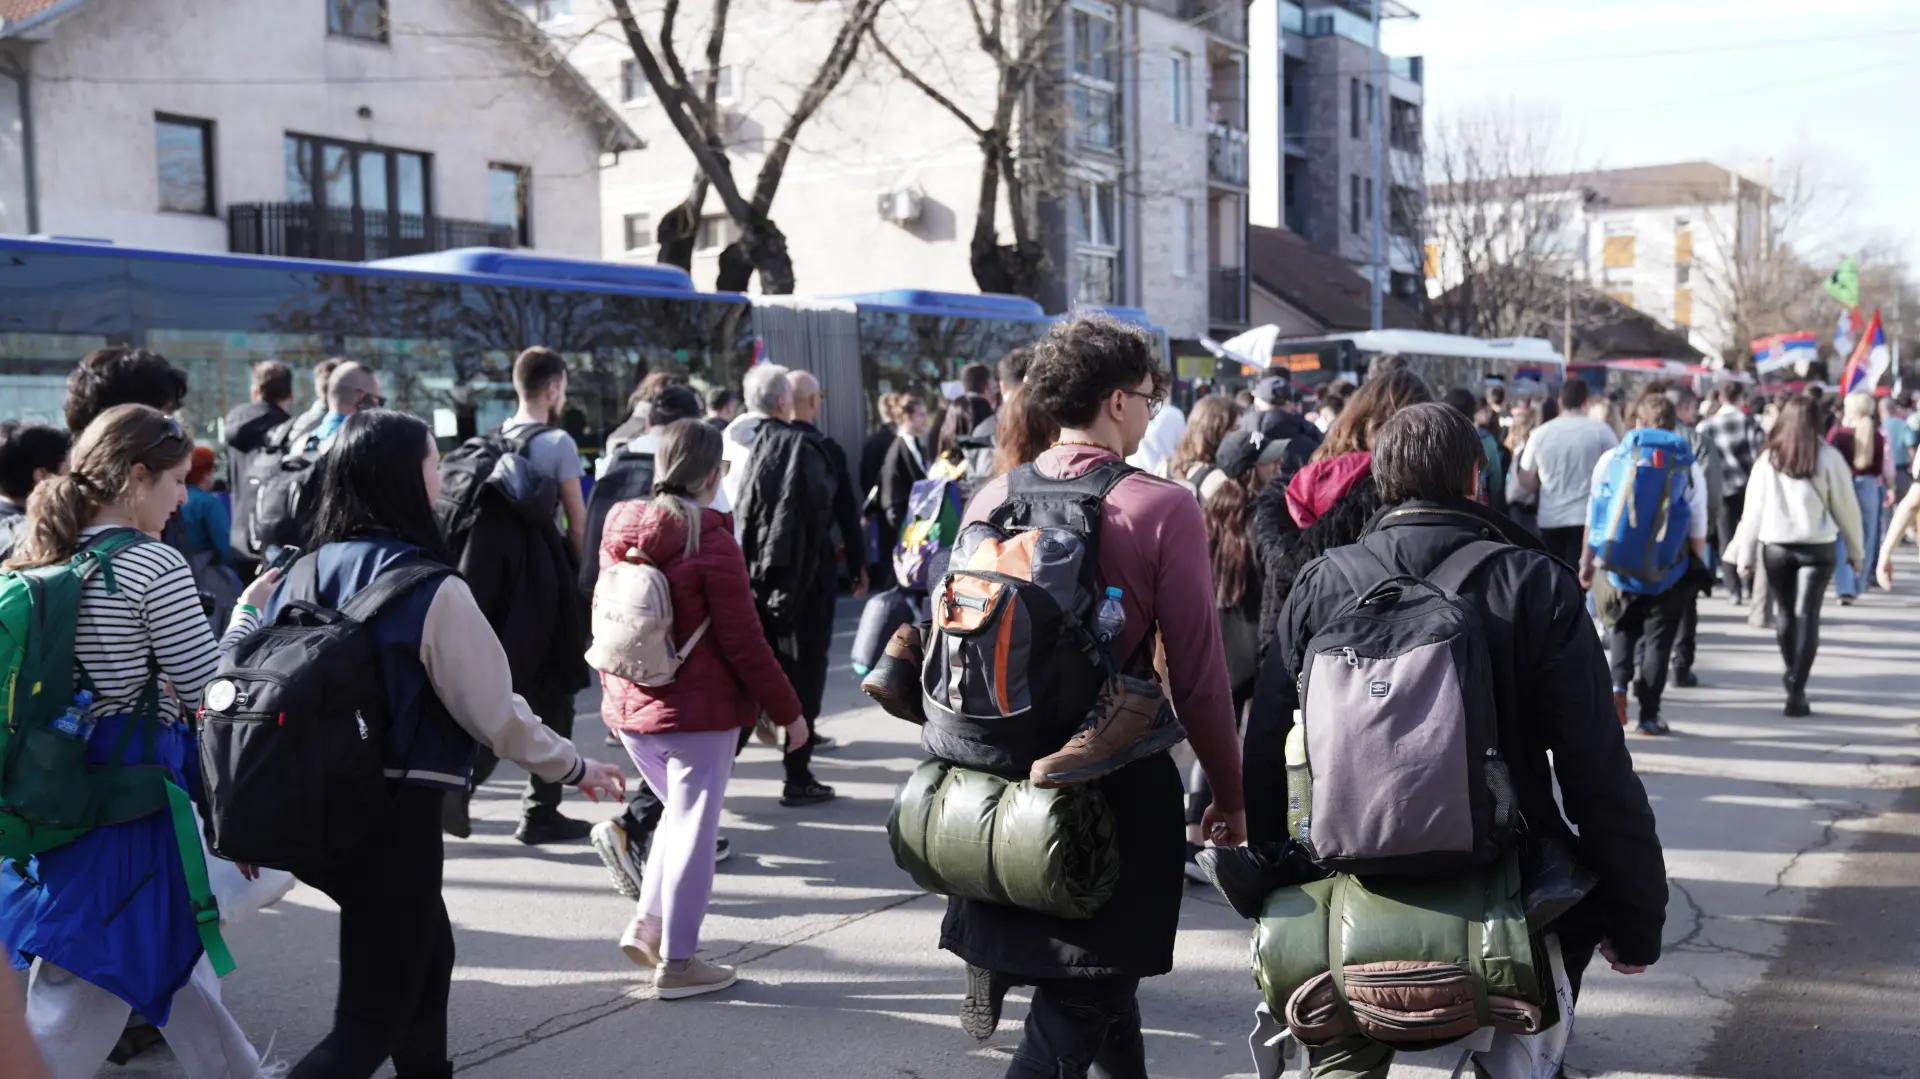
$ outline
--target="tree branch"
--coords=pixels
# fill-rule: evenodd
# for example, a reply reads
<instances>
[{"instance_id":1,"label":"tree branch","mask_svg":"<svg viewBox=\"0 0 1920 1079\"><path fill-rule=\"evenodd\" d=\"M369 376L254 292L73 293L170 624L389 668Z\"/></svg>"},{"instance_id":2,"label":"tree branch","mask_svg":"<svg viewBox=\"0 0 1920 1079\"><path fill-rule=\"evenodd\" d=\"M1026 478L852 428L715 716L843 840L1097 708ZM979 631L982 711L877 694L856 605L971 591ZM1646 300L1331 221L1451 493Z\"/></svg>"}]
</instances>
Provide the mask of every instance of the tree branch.
<instances>
[{"instance_id":1,"label":"tree branch","mask_svg":"<svg viewBox=\"0 0 1920 1079\"><path fill-rule=\"evenodd\" d=\"M935 103L957 118L976 138L984 139L988 132L971 118L960 106L923 79L889 48L879 36L877 29L869 27L868 35L875 47L895 68L898 73Z\"/></svg>"},{"instance_id":2,"label":"tree branch","mask_svg":"<svg viewBox=\"0 0 1920 1079\"><path fill-rule=\"evenodd\" d=\"M751 207L757 216L764 217L772 201L800 130L844 78L857 54L860 41L868 35L876 16L888 0L854 0L853 7L837 34L832 48L787 121L763 163L756 185Z\"/></svg>"},{"instance_id":3,"label":"tree branch","mask_svg":"<svg viewBox=\"0 0 1920 1079\"><path fill-rule=\"evenodd\" d=\"M647 43L632 10L630 0L611 0L629 46L672 125L695 158L700 169L720 196L729 215L739 222L748 218L748 207L731 173L730 164L724 153L716 148L709 132L690 115L683 87L669 83L659 61Z\"/></svg>"}]
</instances>

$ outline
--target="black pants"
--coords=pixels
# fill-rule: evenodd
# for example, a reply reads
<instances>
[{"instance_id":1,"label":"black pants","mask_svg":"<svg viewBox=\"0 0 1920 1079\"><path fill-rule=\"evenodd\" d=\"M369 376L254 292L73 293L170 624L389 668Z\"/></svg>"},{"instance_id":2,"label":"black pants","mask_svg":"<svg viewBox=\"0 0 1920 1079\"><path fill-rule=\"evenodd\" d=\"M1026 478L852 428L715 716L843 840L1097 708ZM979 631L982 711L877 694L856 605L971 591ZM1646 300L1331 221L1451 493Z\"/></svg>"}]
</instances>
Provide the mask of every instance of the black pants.
<instances>
[{"instance_id":1,"label":"black pants","mask_svg":"<svg viewBox=\"0 0 1920 1079\"><path fill-rule=\"evenodd\" d=\"M1548 553L1575 568L1579 566L1585 530L1583 525L1562 527L1541 528L1539 532L1542 542Z\"/></svg>"},{"instance_id":2,"label":"black pants","mask_svg":"<svg viewBox=\"0 0 1920 1079\"><path fill-rule=\"evenodd\" d=\"M1803 693L1818 649L1820 614L1825 592L1835 572L1838 558L1833 544L1765 544L1762 549L1762 563L1776 611L1775 626L1778 644L1786 667L1785 684L1790 693Z\"/></svg>"},{"instance_id":3,"label":"black pants","mask_svg":"<svg viewBox=\"0 0 1920 1079\"><path fill-rule=\"evenodd\" d=\"M1699 590L1683 582L1675 590L1686 593L1675 638L1671 660L1672 669L1676 672L1689 672L1693 668L1697 650Z\"/></svg>"},{"instance_id":4,"label":"black pants","mask_svg":"<svg viewBox=\"0 0 1920 1079\"><path fill-rule=\"evenodd\" d=\"M355 862L327 874L300 878L330 896L340 906L339 983L333 1029L290 1071L290 1079L367 1079L390 1057L398 1079L451 1075L447 1033L448 1000L455 953L451 925L441 894L443 861L441 826L442 791L403 784L397 791L390 820Z\"/></svg>"},{"instance_id":5,"label":"black pants","mask_svg":"<svg viewBox=\"0 0 1920 1079\"><path fill-rule=\"evenodd\" d=\"M1735 564L1729 554L1730 545L1744 513L1744 490L1724 496L1718 508L1716 525L1717 535L1716 550L1722 560L1720 568L1722 579L1730 595L1737 601L1747 595Z\"/></svg>"},{"instance_id":6,"label":"black pants","mask_svg":"<svg viewBox=\"0 0 1920 1079\"><path fill-rule=\"evenodd\" d=\"M644 854L664 812L664 803L643 780L633 785L625 808L618 822L627 835L629 844L640 854Z\"/></svg>"},{"instance_id":7,"label":"black pants","mask_svg":"<svg viewBox=\"0 0 1920 1079\"><path fill-rule=\"evenodd\" d=\"M575 693L571 691L548 693L529 698L528 704L543 724L565 738L572 738L575 712ZM529 819L558 813L563 791L561 784L530 776L522 800L522 816ZM499 759L483 747L478 750L475 760L470 790L475 790L492 776Z\"/></svg>"},{"instance_id":8,"label":"black pants","mask_svg":"<svg viewBox=\"0 0 1920 1079\"><path fill-rule=\"evenodd\" d=\"M781 668L791 683L800 702L802 716L811 724L818 719L822 709L837 602L837 587L828 579L823 579L814 599L804 606L791 633L782 633L769 626L763 616L763 630ZM809 767L815 743L810 739L802 748L787 750L783 755L785 782L791 786L801 786L815 781ZM741 732L740 748L744 748L751 734L750 728Z\"/></svg>"},{"instance_id":9,"label":"black pants","mask_svg":"<svg viewBox=\"0 0 1920 1079\"><path fill-rule=\"evenodd\" d=\"M1668 662L1683 619L1687 597L1696 594L1692 589L1677 587L1664 593L1653 595L1634 594L1629 598L1614 624L1609 640L1610 665L1613 683L1617 687L1630 687L1640 705L1642 720L1657 718L1668 675Z\"/></svg>"},{"instance_id":10,"label":"black pants","mask_svg":"<svg viewBox=\"0 0 1920 1079\"><path fill-rule=\"evenodd\" d=\"M1084 1079L1090 1067L1098 1066L1108 1079L1147 1079L1141 1018L1137 1002L1138 978L1042 980L1034 986L1024 1034L1006 1074L1007 1079Z\"/></svg>"}]
</instances>

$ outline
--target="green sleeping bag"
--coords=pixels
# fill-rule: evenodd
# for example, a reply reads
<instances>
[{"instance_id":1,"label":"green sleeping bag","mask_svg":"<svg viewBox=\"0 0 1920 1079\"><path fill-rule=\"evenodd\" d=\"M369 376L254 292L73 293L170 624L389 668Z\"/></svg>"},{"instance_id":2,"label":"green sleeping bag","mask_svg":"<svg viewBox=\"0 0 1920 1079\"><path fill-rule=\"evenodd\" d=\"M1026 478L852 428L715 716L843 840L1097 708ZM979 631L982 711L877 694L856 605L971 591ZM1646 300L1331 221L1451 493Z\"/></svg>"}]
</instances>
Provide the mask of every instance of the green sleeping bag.
<instances>
[{"instance_id":1,"label":"green sleeping bag","mask_svg":"<svg viewBox=\"0 0 1920 1079\"><path fill-rule=\"evenodd\" d=\"M1277 890L1268 898L1253 937L1253 974L1273 1014L1286 1020L1309 1045L1354 1028L1381 1041L1422 1042L1457 1037L1483 1025L1528 1032L1552 1021L1551 1006L1547 1010L1525 914L1517 855L1511 853L1479 872L1446 878L1336 877ZM1316 989L1324 996L1317 1009L1308 999Z\"/></svg>"},{"instance_id":2,"label":"green sleeping bag","mask_svg":"<svg viewBox=\"0 0 1920 1079\"><path fill-rule=\"evenodd\" d=\"M1090 918L1112 895L1120 875L1113 814L1102 792L1090 784L1045 790L934 759L922 763L900 788L887 826L896 862L919 886L934 893L1011 906L1069 919Z\"/></svg>"}]
</instances>

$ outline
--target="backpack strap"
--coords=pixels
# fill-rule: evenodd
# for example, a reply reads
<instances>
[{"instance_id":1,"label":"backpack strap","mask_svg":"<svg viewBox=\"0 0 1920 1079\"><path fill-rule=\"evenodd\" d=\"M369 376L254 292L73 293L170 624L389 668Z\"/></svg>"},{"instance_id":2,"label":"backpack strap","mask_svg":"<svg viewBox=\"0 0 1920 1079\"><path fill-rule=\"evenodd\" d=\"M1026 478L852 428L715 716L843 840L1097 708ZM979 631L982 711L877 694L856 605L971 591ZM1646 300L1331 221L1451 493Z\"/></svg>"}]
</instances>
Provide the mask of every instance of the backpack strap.
<instances>
[{"instance_id":1,"label":"backpack strap","mask_svg":"<svg viewBox=\"0 0 1920 1079\"><path fill-rule=\"evenodd\" d=\"M683 662L702 638L712 623L712 617L707 617L696 629L676 652L676 662Z\"/></svg>"},{"instance_id":2,"label":"backpack strap","mask_svg":"<svg viewBox=\"0 0 1920 1079\"><path fill-rule=\"evenodd\" d=\"M527 454L532 443L535 439L556 428L544 423L534 423L516 429L515 434L507 435L504 424L495 433L517 453L523 456Z\"/></svg>"},{"instance_id":3,"label":"backpack strap","mask_svg":"<svg viewBox=\"0 0 1920 1079\"><path fill-rule=\"evenodd\" d=\"M1345 578L1357 597L1365 597L1382 582L1405 574L1390 566L1362 544L1357 542L1327 550L1325 556Z\"/></svg>"},{"instance_id":4,"label":"backpack strap","mask_svg":"<svg viewBox=\"0 0 1920 1079\"><path fill-rule=\"evenodd\" d=\"M1427 575L1427 581L1451 594L1458 595L1465 582L1486 562L1506 549L1509 545L1490 540L1480 539L1467 543L1452 553Z\"/></svg>"},{"instance_id":5,"label":"backpack strap","mask_svg":"<svg viewBox=\"0 0 1920 1079\"><path fill-rule=\"evenodd\" d=\"M369 583L338 608L342 615L357 622L368 622L375 618L390 604L427 582L452 574L452 568L434 562L408 559L384 569Z\"/></svg>"},{"instance_id":6,"label":"backpack strap","mask_svg":"<svg viewBox=\"0 0 1920 1079\"><path fill-rule=\"evenodd\" d=\"M208 959L217 977L224 977L235 968L234 960L221 935L219 905L211 887L197 814L189 796L184 790L169 780L165 782L168 807L197 932Z\"/></svg>"}]
</instances>

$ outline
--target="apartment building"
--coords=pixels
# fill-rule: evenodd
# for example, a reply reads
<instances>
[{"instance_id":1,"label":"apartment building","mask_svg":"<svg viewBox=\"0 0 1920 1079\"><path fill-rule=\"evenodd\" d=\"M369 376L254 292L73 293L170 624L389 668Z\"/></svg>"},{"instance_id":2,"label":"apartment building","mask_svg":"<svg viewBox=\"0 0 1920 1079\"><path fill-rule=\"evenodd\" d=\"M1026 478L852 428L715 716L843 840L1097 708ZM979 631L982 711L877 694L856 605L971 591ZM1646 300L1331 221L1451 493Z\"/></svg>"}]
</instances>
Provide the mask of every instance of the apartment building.
<instances>
[{"instance_id":1,"label":"apartment building","mask_svg":"<svg viewBox=\"0 0 1920 1079\"><path fill-rule=\"evenodd\" d=\"M600 251L599 178L601 155L640 148L640 140L508 0L8 0L0 5L0 232L66 235L160 248L357 260L476 245L532 248L591 257Z\"/></svg>"},{"instance_id":2,"label":"apartment building","mask_svg":"<svg viewBox=\"0 0 1920 1079\"><path fill-rule=\"evenodd\" d=\"M1250 220L1258 226L1283 227L1305 238L1315 250L1341 258L1370 280L1373 273L1373 220L1376 202L1371 140L1376 126L1384 127L1380 184L1384 184L1386 281L1389 294L1416 305L1424 298L1417 226L1425 198L1423 151L1424 65L1421 57L1385 57L1385 81L1376 78L1370 0L1250 0L1251 52L1250 98L1252 102Z\"/></svg>"},{"instance_id":3,"label":"apartment building","mask_svg":"<svg viewBox=\"0 0 1920 1079\"><path fill-rule=\"evenodd\" d=\"M1052 162L1030 192L1050 266L1039 300L1052 312L1083 304L1142 307L1175 338L1191 339L1244 327L1247 164L1245 0L1070 0L1053 26L1055 61L1021 113L1017 135L1023 156ZM981 191L982 155L974 134L868 45L840 87L804 128L785 169L771 217L786 235L800 292L823 296L899 288L977 292L968 253ZM645 154L625 155L609 168L602 191L601 252L608 259L654 261L660 217L685 199L695 179L694 160L654 99L606 0L517 0L603 95L650 144ZM704 59L709 4L682 7L676 48L699 85L711 80L726 117L733 174L749 189L788 111L826 53L844 16L843 6L775 0L734 0L718 65ZM985 122L992 112L999 70L979 46L967 5L943 0L897 0L883 11L875 30L902 62L968 114ZM721 250L736 238L735 226L709 192L692 267L697 284L712 286ZM998 223L1003 243L1012 237L1003 189Z\"/></svg>"}]
</instances>

